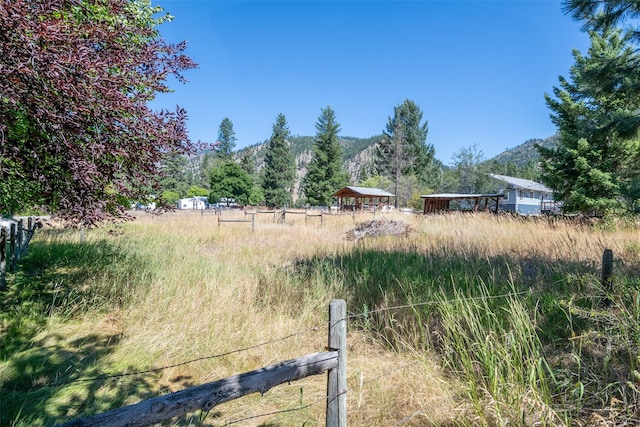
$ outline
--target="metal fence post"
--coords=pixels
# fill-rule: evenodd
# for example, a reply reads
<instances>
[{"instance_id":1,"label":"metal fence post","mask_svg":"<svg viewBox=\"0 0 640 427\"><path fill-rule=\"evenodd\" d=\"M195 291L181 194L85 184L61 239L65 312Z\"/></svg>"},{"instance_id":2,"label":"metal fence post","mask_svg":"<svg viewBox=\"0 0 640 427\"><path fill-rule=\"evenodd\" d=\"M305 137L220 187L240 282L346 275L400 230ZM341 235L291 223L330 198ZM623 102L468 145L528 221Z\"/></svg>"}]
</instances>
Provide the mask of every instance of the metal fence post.
<instances>
[{"instance_id":1,"label":"metal fence post","mask_svg":"<svg viewBox=\"0 0 640 427\"><path fill-rule=\"evenodd\" d=\"M338 365L328 371L327 394L326 421L326 427L346 427L347 415L346 395L347 389L346 365L347 363L346 352L347 348L346 343L346 301L335 299L330 301L329 312L329 333L328 346L330 351L338 351Z\"/></svg>"}]
</instances>

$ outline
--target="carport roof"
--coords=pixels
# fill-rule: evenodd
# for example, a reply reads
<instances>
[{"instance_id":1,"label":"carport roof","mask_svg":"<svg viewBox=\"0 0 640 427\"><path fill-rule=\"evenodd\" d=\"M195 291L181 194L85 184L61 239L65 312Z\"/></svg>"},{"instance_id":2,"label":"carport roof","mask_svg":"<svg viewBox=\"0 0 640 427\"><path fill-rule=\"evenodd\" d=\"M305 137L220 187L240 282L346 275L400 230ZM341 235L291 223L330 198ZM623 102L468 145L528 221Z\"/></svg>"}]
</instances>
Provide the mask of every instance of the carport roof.
<instances>
[{"instance_id":1,"label":"carport roof","mask_svg":"<svg viewBox=\"0 0 640 427\"><path fill-rule=\"evenodd\" d=\"M332 195L335 197L395 197L395 195L381 189L364 187L346 186Z\"/></svg>"}]
</instances>

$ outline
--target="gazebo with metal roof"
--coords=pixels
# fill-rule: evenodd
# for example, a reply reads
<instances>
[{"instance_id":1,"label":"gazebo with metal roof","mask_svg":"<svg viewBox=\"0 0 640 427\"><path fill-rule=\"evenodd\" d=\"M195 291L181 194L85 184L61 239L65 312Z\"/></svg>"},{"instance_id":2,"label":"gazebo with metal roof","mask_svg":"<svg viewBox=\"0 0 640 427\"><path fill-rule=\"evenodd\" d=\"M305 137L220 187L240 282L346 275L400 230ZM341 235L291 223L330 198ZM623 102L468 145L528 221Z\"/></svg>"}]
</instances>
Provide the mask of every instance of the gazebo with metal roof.
<instances>
[{"instance_id":1,"label":"gazebo with metal roof","mask_svg":"<svg viewBox=\"0 0 640 427\"><path fill-rule=\"evenodd\" d=\"M395 195L381 189L364 187L346 186L332 195L338 199L338 205L340 210L374 210L386 208L389 208L390 204L390 199L395 196Z\"/></svg>"}]
</instances>

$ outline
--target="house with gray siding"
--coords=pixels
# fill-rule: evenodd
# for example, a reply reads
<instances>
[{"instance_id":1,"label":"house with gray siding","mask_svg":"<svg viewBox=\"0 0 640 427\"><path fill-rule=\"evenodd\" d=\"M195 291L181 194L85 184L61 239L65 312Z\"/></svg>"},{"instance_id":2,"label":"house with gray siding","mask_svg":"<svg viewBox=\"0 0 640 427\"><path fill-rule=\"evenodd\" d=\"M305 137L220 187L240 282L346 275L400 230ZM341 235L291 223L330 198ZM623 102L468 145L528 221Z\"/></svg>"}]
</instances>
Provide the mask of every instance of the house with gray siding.
<instances>
[{"instance_id":1,"label":"house with gray siding","mask_svg":"<svg viewBox=\"0 0 640 427\"><path fill-rule=\"evenodd\" d=\"M502 190L503 196L500 200L500 210L507 211L516 212L523 215L535 215L543 213L555 213L559 211L558 203L553 200L553 190L540 183L525 179L495 174L488 174L492 177L506 184Z\"/></svg>"}]
</instances>

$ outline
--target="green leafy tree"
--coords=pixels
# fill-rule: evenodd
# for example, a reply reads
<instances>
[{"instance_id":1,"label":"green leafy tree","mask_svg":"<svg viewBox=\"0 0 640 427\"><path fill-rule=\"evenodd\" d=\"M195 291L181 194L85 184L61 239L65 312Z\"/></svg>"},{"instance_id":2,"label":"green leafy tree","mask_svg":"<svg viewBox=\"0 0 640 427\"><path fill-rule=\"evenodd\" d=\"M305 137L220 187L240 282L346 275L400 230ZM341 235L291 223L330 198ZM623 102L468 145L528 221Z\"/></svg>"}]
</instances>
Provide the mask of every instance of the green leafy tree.
<instances>
[{"instance_id":1,"label":"green leafy tree","mask_svg":"<svg viewBox=\"0 0 640 427\"><path fill-rule=\"evenodd\" d=\"M329 106L323 110L316 124L316 139L313 148L313 156L308 166L308 171L303 180L302 185L307 204L313 205L327 206L331 204L333 194L347 183L347 175L342 166L342 152L338 135L340 127L335 118L335 111Z\"/></svg>"},{"instance_id":2,"label":"green leafy tree","mask_svg":"<svg viewBox=\"0 0 640 427\"><path fill-rule=\"evenodd\" d=\"M270 206L276 206L280 207L291 205L291 199L295 178L295 160L289 146L287 139L290 135L285 116L279 113L273 127L272 135L267 145L267 150L265 156L265 167L263 168L262 183L266 204Z\"/></svg>"},{"instance_id":3,"label":"green leafy tree","mask_svg":"<svg viewBox=\"0 0 640 427\"><path fill-rule=\"evenodd\" d=\"M251 190L248 201L250 205L254 206L261 205L265 202L265 197L262 188L259 186L254 184Z\"/></svg>"},{"instance_id":4,"label":"green leafy tree","mask_svg":"<svg viewBox=\"0 0 640 427\"><path fill-rule=\"evenodd\" d=\"M376 188L381 189L387 191L393 191L394 185L393 181L386 176L378 175L374 175L361 182L360 186L368 188Z\"/></svg>"},{"instance_id":5,"label":"green leafy tree","mask_svg":"<svg viewBox=\"0 0 640 427\"><path fill-rule=\"evenodd\" d=\"M236 137L232 121L228 118L224 118L220 124L218 134L218 144L216 153L218 158L224 162L231 161L236 142Z\"/></svg>"},{"instance_id":6,"label":"green leafy tree","mask_svg":"<svg viewBox=\"0 0 640 427\"><path fill-rule=\"evenodd\" d=\"M458 150L453 156L453 165L452 170L455 181L451 183L455 186L449 191L470 194L489 192L492 188L493 183L488 173L490 171L488 166L484 161L484 153L475 144L469 147L464 147Z\"/></svg>"},{"instance_id":7,"label":"green leafy tree","mask_svg":"<svg viewBox=\"0 0 640 427\"><path fill-rule=\"evenodd\" d=\"M180 198L180 195L176 192L168 190L164 190L166 191L163 191L160 198L163 203L167 205L176 205L176 204Z\"/></svg>"},{"instance_id":8,"label":"green leafy tree","mask_svg":"<svg viewBox=\"0 0 640 427\"><path fill-rule=\"evenodd\" d=\"M538 147L541 154L542 181L554 190L556 199L564 200L564 210L591 213L606 213L637 204L634 191L638 182L638 167L639 153L637 133L628 127L624 117L628 117L629 112L640 110L640 98L626 88L639 86L640 74L615 67L611 69L611 63L636 63L640 60L636 51L630 44L630 34L622 35L619 30L611 30L601 34L594 32L590 33L591 45L586 57L574 50L575 63L570 69L570 81L560 77L560 87L554 87L554 97L545 94L547 104L553 112L552 119L558 128L560 137L556 148ZM605 73L610 73L607 85L601 78Z\"/></svg>"},{"instance_id":9,"label":"green leafy tree","mask_svg":"<svg viewBox=\"0 0 640 427\"><path fill-rule=\"evenodd\" d=\"M224 163L211 171L210 182L211 191L210 196L210 202L218 202L222 199L235 199L238 204L247 204L251 193L253 183L251 177L236 163L231 161Z\"/></svg>"},{"instance_id":10,"label":"green leafy tree","mask_svg":"<svg viewBox=\"0 0 640 427\"><path fill-rule=\"evenodd\" d=\"M394 116L390 117L385 130L376 150L376 166L378 173L387 176L394 181L396 194L402 175L415 175L422 182L429 182L429 171L434 159L435 151L432 145L426 143L428 131L428 122L422 123L423 113L416 103L410 100L406 100L394 108Z\"/></svg>"},{"instance_id":11,"label":"green leafy tree","mask_svg":"<svg viewBox=\"0 0 640 427\"><path fill-rule=\"evenodd\" d=\"M197 186L196 185L192 185L188 188L187 193L187 197L208 197L210 193L210 190L206 188Z\"/></svg>"},{"instance_id":12,"label":"green leafy tree","mask_svg":"<svg viewBox=\"0 0 640 427\"><path fill-rule=\"evenodd\" d=\"M129 201L143 198L158 180L158 168L168 155L194 152L185 127L186 113L179 108L174 112L150 110L148 103L159 93L171 92L165 81L172 76L183 82L182 72L196 66L183 52L186 44L166 44L156 27L172 18L146 0L108 0L90 1L68 0L41 0L37 1L0 1L0 169L0 212L13 212L38 205L72 222L91 225L107 219L123 217Z\"/></svg>"}]
</instances>

